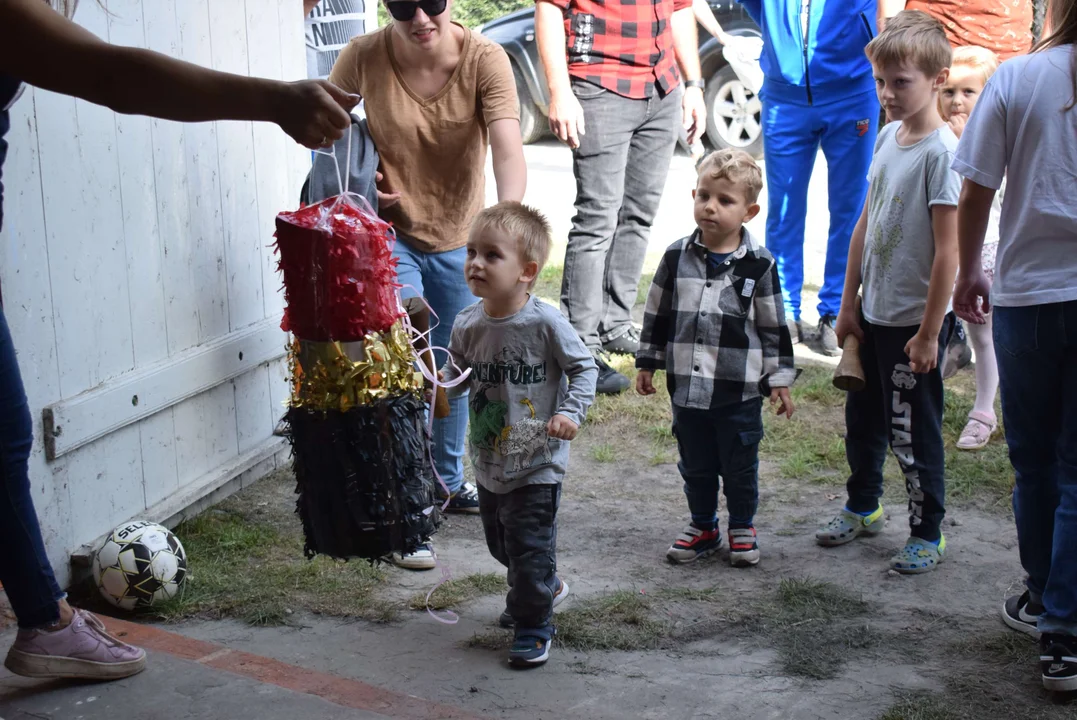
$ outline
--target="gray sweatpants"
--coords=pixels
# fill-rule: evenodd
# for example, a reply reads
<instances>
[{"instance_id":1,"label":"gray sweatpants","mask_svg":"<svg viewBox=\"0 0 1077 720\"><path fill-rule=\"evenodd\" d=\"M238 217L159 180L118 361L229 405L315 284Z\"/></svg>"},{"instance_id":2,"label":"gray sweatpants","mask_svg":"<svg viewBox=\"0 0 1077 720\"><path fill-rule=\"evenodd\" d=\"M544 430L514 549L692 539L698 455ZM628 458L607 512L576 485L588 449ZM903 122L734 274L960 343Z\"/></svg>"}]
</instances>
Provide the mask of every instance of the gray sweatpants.
<instances>
[{"instance_id":1,"label":"gray sweatpants","mask_svg":"<svg viewBox=\"0 0 1077 720\"><path fill-rule=\"evenodd\" d=\"M589 350L599 349L602 343L620 336L631 327L631 314L636 298L651 227L658 209L681 126L683 89L679 86L666 96L655 95L647 99L629 99L587 82L573 78L571 86L583 109L586 131L573 155L577 192L573 225L568 237L561 293L561 308Z\"/></svg>"},{"instance_id":2,"label":"gray sweatpants","mask_svg":"<svg viewBox=\"0 0 1077 720\"><path fill-rule=\"evenodd\" d=\"M516 624L517 632L550 638L553 632L552 617L554 594L560 584L556 574L556 519L562 485L543 484L523 487L508 493L498 494L479 486L480 514L487 543L492 556L508 568L507 581L510 588L507 597L507 609Z\"/></svg>"}]
</instances>

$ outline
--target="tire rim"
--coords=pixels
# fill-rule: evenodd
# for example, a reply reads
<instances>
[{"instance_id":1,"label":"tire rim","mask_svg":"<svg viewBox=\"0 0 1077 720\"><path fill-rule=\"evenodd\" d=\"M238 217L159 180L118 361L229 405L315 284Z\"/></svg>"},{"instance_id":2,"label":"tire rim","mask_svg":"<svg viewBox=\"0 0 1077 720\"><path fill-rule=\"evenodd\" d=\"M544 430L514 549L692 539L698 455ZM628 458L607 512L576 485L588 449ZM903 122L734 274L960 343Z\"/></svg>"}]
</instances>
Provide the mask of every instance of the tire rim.
<instances>
[{"instance_id":1,"label":"tire rim","mask_svg":"<svg viewBox=\"0 0 1077 720\"><path fill-rule=\"evenodd\" d=\"M711 109L711 116L714 120L716 130L726 144L731 147L742 148L748 147L758 140L761 134L761 100L753 93L738 79L729 81L718 88Z\"/></svg>"}]
</instances>

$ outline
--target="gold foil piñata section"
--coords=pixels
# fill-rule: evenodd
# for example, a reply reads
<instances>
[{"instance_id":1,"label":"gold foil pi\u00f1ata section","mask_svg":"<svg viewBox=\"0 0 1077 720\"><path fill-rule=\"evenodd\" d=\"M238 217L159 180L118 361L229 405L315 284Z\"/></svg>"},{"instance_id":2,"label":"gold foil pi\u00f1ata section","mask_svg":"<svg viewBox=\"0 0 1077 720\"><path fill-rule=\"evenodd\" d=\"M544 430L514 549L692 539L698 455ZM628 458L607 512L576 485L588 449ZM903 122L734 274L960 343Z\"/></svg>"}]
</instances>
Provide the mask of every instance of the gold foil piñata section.
<instances>
[{"instance_id":1,"label":"gold foil pi\u00f1ata section","mask_svg":"<svg viewBox=\"0 0 1077 720\"><path fill-rule=\"evenodd\" d=\"M399 320L385 333L369 333L359 342L317 342L294 339L289 354L292 387L291 406L324 410L338 410L344 412L357 405L366 405L383 398L409 392L420 393L423 386L423 375L414 369L415 355L402 324Z\"/></svg>"}]
</instances>

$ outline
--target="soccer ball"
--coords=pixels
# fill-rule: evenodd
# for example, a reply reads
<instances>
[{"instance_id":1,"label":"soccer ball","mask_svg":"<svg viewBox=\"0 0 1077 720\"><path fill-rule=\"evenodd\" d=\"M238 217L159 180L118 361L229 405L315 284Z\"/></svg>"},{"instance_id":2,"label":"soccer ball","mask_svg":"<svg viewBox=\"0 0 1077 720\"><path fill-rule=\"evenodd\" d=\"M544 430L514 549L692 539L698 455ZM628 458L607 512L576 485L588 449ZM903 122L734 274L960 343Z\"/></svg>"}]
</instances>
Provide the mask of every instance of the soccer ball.
<instances>
[{"instance_id":1,"label":"soccer ball","mask_svg":"<svg viewBox=\"0 0 1077 720\"><path fill-rule=\"evenodd\" d=\"M150 607L175 596L183 585L187 572L187 562L185 552L178 538L163 526L147 521L136 521L118 527L109 534L95 554L93 565L94 580L103 597L111 604L125 610Z\"/></svg>"}]
</instances>

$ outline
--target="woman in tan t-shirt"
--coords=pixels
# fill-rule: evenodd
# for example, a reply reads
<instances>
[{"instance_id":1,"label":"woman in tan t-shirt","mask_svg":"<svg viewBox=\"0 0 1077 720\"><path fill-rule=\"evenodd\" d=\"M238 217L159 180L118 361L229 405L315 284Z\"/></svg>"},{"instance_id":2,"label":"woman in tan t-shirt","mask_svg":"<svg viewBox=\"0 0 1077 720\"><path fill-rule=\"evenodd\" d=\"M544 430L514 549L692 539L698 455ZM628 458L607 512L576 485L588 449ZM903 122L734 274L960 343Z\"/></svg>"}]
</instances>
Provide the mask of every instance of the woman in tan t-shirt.
<instances>
[{"instance_id":1,"label":"woman in tan t-shirt","mask_svg":"<svg viewBox=\"0 0 1077 720\"><path fill-rule=\"evenodd\" d=\"M447 347L454 319L460 310L476 301L464 279L465 244L471 220L484 206L486 148L491 146L498 201L522 200L526 185L526 170L521 141L515 82L508 57L500 46L450 20L451 0L391 0L385 4L394 21L386 27L353 39L341 52L330 75L331 83L363 97L369 129L380 156L379 214L394 225L398 238L395 253L403 298L422 294L440 320L432 335L435 346ZM462 460L465 448L468 415L466 394L451 401L451 415L434 423L434 463L451 493L449 511L478 514L478 495L473 485L463 482ZM410 556L392 558L397 565L414 569L433 569L435 556L429 543Z\"/></svg>"}]
</instances>

